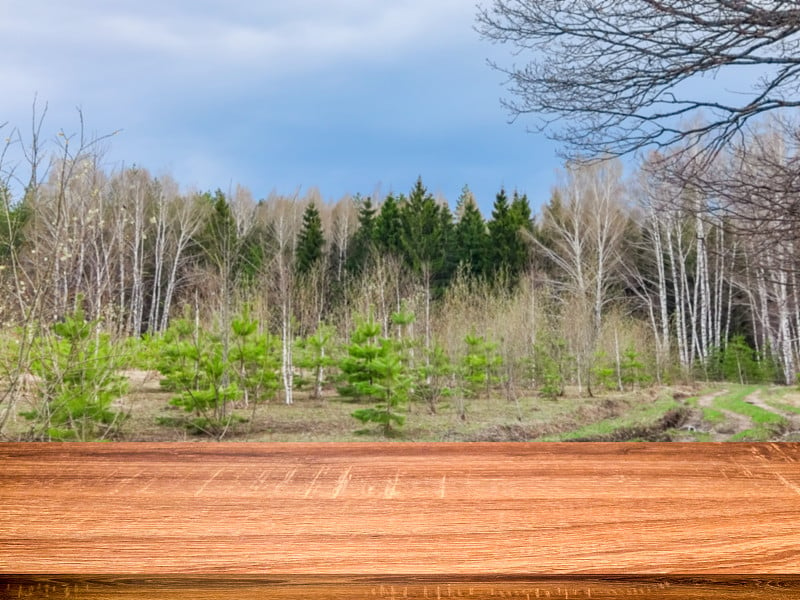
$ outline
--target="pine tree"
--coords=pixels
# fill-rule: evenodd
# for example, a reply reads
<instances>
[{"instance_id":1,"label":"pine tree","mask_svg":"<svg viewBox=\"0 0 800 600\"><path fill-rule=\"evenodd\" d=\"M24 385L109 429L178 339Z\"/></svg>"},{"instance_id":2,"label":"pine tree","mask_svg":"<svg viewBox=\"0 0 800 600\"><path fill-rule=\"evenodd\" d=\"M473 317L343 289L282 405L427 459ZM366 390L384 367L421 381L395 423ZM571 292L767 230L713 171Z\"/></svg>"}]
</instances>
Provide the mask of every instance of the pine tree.
<instances>
[{"instance_id":1,"label":"pine tree","mask_svg":"<svg viewBox=\"0 0 800 600\"><path fill-rule=\"evenodd\" d=\"M304 211L302 227L298 237L295 268L298 274L302 275L308 273L317 263L321 259L323 252L323 247L325 242L320 214L315 204L311 201Z\"/></svg>"},{"instance_id":2,"label":"pine tree","mask_svg":"<svg viewBox=\"0 0 800 600\"><path fill-rule=\"evenodd\" d=\"M349 245L350 250L346 262L346 269L352 273L360 273L363 269L373 251L375 241L376 215L377 211L369 197L363 199L358 195L353 199L358 208L358 219L359 227L353 236Z\"/></svg>"},{"instance_id":3,"label":"pine tree","mask_svg":"<svg viewBox=\"0 0 800 600\"><path fill-rule=\"evenodd\" d=\"M488 265L488 237L486 224L469 189L465 186L459 199L457 211L459 218L455 228L455 259L458 263L466 268L468 273L474 276L483 275Z\"/></svg>"},{"instance_id":4,"label":"pine tree","mask_svg":"<svg viewBox=\"0 0 800 600\"><path fill-rule=\"evenodd\" d=\"M402 210L402 244L406 259L413 270L420 273L424 267L429 269L432 274L437 272L443 263L442 242L442 232L440 217L440 207L424 186L422 180L418 178Z\"/></svg>"},{"instance_id":5,"label":"pine tree","mask_svg":"<svg viewBox=\"0 0 800 600\"><path fill-rule=\"evenodd\" d=\"M407 403L410 380L406 363L397 342L389 338L379 338L381 326L371 320L360 325L351 337L352 342L347 349L348 355L340 361L339 366L348 384L338 390L343 395L370 400L376 403L374 407L358 409L352 413L353 417L364 423L374 422L381 425L384 434L388 436L394 433L393 425L402 426L406 418L400 412Z\"/></svg>"},{"instance_id":6,"label":"pine tree","mask_svg":"<svg viewBox=\"0 0 800 600\"><path fill-rule=\"evenodd\" d=\"M390 194L386 198L381 206L379 214L375 222L375 244L377 249L381 252L397 255L400 255L402 251L402 232L403 224L399 204L405 200L402 196L399 199Z\"/></svg>"},{"instance_id":7,"label":"pine tree","mask_svg":"<svg viewBox=\"0 0 800 600\"><path fill-rule=\"evenodd\" d=\"M454 217L447 204L445 203L440 205L439 212L439 228L441 261L434 278L435 296L440 297L449 283L458 266L458 260L456 252L456 239Z\"/></svg>"},{"instance_id":8,"label":"pine tree","mask_svg":"<svg viewBox=\"0 0 800 600\"><path fill-rule=\"evenodd\" d=\"M526 196L515 193L510 206L504 188L496 196L492 214L492 220L488 223L491 271L495 275L505 275L509 284L514 285L527 264L529 254L527 241L522 237L525 230L532 233L532 222L530 214L530 208Z\"/></svg>"},{"instance_id":9,"label":"pine tree","mask_svg":"<svg viewBox=\"0 0 800 600\"><path fill-rule=\"evenodd\" d=\"M526 233L532 235L534 231L534 223L527 195L523 194L518 194L515 190L509 211L510 217L515 227L515 242L512 253L510 257L510 263L511 271L516 275L521 274L528 265L530 257L530 249L529 240L525 239Z\"/></svg>"}]
</instances>

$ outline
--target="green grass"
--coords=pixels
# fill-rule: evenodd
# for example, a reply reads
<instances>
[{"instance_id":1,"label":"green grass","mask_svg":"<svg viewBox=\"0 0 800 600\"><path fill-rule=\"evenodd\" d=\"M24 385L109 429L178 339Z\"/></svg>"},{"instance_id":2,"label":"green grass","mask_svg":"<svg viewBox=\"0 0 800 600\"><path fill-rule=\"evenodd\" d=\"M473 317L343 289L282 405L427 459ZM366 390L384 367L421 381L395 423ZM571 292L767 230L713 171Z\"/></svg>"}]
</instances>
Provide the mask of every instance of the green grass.
<instances>
[{"instance_id":1,"label":"green grass","mask_svg":"<svg viewBox=\"0 0 800 600\"><path fill-rule=\"evenodd\" d=\"M643 402L633 406L622 416L603 420L586 425L574 430L551 436L545 436L537 439L537 441L567 441L575 439L603 437L613 435L615 431L625 428L647 426L654 425L665 413L682 405L669 396L661 396L651 403Z\"/></svg>"},{"instance_id":2,"label":"green grass","mask_svg":"<svg viewBox=\"0 0 800 600\"><path fill-rule=\"evenodd\" d=\"M800 407L790 404L770 399L765 400L765 402L772 407L785 412L796 414L800 414Z\"/></svg>"},{"instance_id":3,"label":"green grass","mask_svg":"<svg viewBox=\"0 0 800 600\"><path fill-rule=\"evenodd\" d=\"M713 425L719 424L724 422L726 418L725 414L721 411L710 407L703 407L702 410L703 416L703 420Z\"/></svg>"},{"instance_id":4,"label":"green grass","mask_svg":"<svg viewBox=\"0 0 800 600\"><path fill-rule=\"evenodd\" d=\"M761 386L733 386L732 391L725 395L719 396L714 399L714 406L717 408L731 411L749 417L755 424L769 426L782 426L786 424L786 419L780 415L746 402L745 398L755 392Z\"/></svg>"},{"instance_id":5,"label":"green grass","mask_svg":"<svg viewBox=\"0 0 800 600\"><path fill-rule=\"evenodd\" d=\"M708 423L714 425L722 423L726 420L725 414L721 411L714 408L705 406L701 407L699 403L700 397L709 395L719 391L717 388L708 388L701 391L698 396L694 396L686 399L685 404L692 408L701 410L703 415L703 420Z\"/></svg>"},{"instance_id":6,"label":"green grass","mask_svg":"<svg viewBox=\"0 0 800 600\"><path fill-rule=\"evenodd\" d=\"M775 432L768 428L760 427L759 428L747 429L739 432L730 437L729 441L733 442L742 441L752 441L756 442L763 441L767 441L774 438Z\"/></svg>"}]
</instances>

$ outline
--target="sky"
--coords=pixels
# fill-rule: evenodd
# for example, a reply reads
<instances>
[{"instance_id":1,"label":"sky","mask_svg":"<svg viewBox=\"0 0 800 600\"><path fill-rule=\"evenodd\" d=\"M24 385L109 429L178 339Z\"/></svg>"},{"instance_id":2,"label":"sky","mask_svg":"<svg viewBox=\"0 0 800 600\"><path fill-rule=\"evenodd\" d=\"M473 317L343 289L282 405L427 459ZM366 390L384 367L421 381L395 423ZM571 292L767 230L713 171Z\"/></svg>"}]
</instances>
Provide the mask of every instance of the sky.
<instances>
[{"instance_id":1,"label":"sky","mask_svg":"<svg viewBox=\"0 0 800 600\"><path fill-rule=\"evenodd\" d=\"M87 134L100 135L122 130L102 145L107 168L138 165L157 175L170 174L185 189L232 189L238 184L248 187L255 197L301 194L316 186L325 201L335 201L348 194L407 193L419 175L430 192L446 198L453 207L465 184L469 185L486 217L499 188L527 193L534 209L548 199L560 164L555 145L520 122L512 123L501 103L504 76L487 65L487 58L508 58L508 50L480 39L473 27L476 8L470 0L311 0L253 2L249 0L69 0L0 0L0 83L0 119L5 137L13 126L29 137L33 101L48 108L42 138L53 141L60 129L66 134L79 132L78 107L83 113Z\"/></svg>"}]
</instances>

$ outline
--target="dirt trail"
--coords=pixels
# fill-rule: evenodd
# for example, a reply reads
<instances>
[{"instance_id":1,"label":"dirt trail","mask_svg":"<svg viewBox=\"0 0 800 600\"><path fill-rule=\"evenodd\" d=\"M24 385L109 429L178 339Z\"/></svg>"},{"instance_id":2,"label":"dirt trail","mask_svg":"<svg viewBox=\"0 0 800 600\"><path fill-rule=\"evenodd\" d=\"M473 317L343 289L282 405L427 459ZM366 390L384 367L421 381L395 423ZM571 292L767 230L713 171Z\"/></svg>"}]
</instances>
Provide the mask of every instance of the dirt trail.
<instances>
[{"instance_id":1,"label":"dirt trail","mask_svg":"<svg viewBox=\"0 0 800 600\"><path fill-rule=\"evenodd\" d=\"M782 410L767 403L761 396L762 389L757 389L756 391L745 398L745 401L753 405L773 413L777 414L785 419L788 423L787 430L785 436L796 434L800 429L800 415L787 411Z\"/></svg>"},{"instance_id":2,"label":"dirt trail","mask_svg":"<svg viewBox=\"0 0 800 600\"><path fill-rule=\"evenodd\" d=\"M684 425L683 429L710 434L710 440L715 442L726 441L732 436L739 432L752 428L753 424L751 419L744 415L714 406L714 400L718 397L727 394L729 390L725 389L699 397L697 403L699 411ZM726 416L724 421L710 426L703 419L702 408L713 408Z\"/></svg>"}]
</instances>

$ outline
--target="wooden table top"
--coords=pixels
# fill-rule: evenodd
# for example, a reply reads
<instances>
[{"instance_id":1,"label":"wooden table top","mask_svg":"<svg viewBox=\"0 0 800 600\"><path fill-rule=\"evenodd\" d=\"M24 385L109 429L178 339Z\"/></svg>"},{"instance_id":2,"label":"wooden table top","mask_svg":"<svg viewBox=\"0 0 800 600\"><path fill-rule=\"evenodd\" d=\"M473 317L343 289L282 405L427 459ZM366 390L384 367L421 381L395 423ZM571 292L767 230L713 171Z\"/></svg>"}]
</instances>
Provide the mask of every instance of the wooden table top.
<instances>
[{"instance_id":1,"label":"wooden table top","mask_svg":"<svg viewBox=\"0 0 800 600\"><path fill-rule=\"evenodd\" d=\"M441 596L534 598L541 597L611 597L637 589L666 598L688 597L680 586L704 581L732 594L758 590L758 596L718 595L713 597L800 597L800 537L800 444L405 444L401 443L309 444L126 444L0 444L0 590L17 597L49 597L51 586L55 597L99 597L111 590L151 589L159 598L204 597L198 590L221 584L236 587L236 597L340 597L342 581L349 581L347 597L409 597L441 600Z\"/></svg>"}]
</instances>

